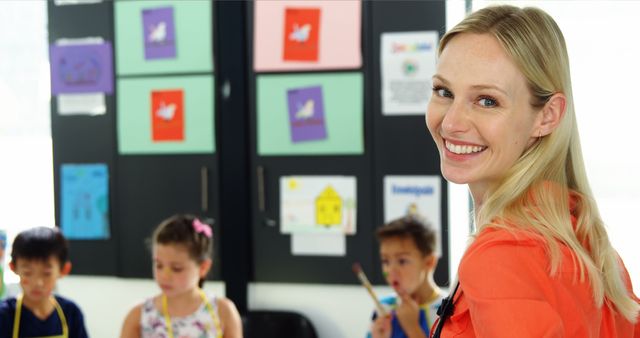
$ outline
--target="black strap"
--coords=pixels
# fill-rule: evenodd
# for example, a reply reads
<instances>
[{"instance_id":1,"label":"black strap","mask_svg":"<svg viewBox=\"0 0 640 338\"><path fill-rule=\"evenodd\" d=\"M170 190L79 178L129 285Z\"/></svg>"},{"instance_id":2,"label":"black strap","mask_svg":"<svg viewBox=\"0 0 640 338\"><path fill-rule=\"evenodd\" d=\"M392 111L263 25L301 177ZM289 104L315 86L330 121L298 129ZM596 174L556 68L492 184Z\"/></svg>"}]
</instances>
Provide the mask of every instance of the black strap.
<instances>
[{"instance_id":1,"label":"black strap","mask_svg":"<svg viewBox=\"0 0 640 338\"><path fill-rule=\"evenodd\" d=\"M443 299L437 311L438 317L439 315L438 323L434 332L431 338L440 338L441 332L445 322L453 314L454 308L454 298L457 291L459 287L460 283L458 282L451 295Z\"/></svg>"}]
</instances>

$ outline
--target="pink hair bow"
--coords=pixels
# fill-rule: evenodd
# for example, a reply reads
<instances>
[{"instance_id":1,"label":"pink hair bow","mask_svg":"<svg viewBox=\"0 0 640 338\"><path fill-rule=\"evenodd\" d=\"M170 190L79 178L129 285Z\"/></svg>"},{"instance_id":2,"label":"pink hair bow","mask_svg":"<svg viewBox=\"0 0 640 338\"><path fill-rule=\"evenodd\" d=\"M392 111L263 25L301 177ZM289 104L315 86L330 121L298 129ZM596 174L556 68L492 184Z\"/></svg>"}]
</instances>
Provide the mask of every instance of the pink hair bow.
<instances>
[{"instance_id":1,"label":"pink hair bow","mask_svg":"<svg viewBox=\"0 0 640 338\"><path fill-rule=\"evenodd\" d=\"M211 227L207 224L202 222L197 218L195 218L192 223L194 229L195 229L196 233L201 233L206 236L206 237L211 238L213 234L212 231Z\"/></svg>"}]
</instances>

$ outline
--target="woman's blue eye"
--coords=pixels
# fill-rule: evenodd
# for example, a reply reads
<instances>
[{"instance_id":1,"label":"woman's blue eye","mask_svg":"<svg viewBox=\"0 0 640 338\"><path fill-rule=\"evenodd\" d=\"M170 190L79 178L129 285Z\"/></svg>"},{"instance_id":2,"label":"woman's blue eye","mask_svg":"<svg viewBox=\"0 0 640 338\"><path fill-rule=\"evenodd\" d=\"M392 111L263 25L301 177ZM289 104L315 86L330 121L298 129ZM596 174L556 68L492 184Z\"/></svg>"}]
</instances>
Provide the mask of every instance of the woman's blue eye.
<instances>
[{"instance_id":1,"label":"woman's blue eye","mask_svg":"<svg viewBox=\"0 0 640 338\"><path fill-rule=\"evenodd\" d=\"M487 97L483 97L485 98L482 98L478 101L481 107L493 107L497 106L497 102L495 99Z\"/></svg>"},{"instance_id":2,"label":"woman's blue eye","mask_svg":"<svg viewBox=\"0 0 640 338\"><path fill-rule=\"evenodd\" d=\"M433 90L436 94L437 96L442 97L446 97L450 98L454 96L453 95L450 91L445 88L439 87L434 87Z\"/></svg>"}]
</instances>

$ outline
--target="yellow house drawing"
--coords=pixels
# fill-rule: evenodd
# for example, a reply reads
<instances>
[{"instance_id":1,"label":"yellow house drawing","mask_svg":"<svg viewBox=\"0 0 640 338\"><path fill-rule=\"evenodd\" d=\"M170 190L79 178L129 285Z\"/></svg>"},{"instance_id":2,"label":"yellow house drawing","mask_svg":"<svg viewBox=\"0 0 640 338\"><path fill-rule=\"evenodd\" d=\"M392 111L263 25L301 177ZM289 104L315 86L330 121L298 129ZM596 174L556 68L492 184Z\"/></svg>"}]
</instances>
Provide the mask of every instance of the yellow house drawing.
<instances>
[{"instance_id":1,"label":"yellow house drawing","mask_svg":"<svg viewBox=\"0 0 640 338\"><path fill-rule=\"evenodd\" d=\"M316 224L325 225L325 226L340 225L342 222L342 207L343 203L342 199L334 189L329 185L324 189L316 199Z\"/></svg>"}]
</instances>

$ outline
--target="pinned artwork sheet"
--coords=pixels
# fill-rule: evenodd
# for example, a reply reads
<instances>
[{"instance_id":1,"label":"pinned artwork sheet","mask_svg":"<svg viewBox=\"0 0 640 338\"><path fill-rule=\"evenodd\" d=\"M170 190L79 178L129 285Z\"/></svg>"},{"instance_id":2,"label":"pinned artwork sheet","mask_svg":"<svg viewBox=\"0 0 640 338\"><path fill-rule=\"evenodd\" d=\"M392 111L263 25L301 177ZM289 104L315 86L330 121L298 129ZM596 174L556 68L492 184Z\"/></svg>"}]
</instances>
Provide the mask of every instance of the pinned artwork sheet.
<instances>
[{"instance_id":1,"label":"pinned artwork sheet","mask_svg":"<svg viewBox=\"0 0 640 338\"><path fill-rule=\"evenodd\" d=\"M50 46L51 89L53 95L87 93L104 93L109 94L113 93L113 64L111 43L98 38L89 37L77 39L62 39Z\"/></svg>"},{"instance_id":2,"label":"pinned artwork sheet","mask_svg":"<svg viewBox=\"0 0 640 338\"><path fill-rule=\"evenodd\" d=\"M117 86L118 93L116 114L118 145L119 154L182 154L213 153L215 149L215 126L214 77L206 75L190 76L144 77L118 79Z\"/></svg>"},{"instance_id":3,"label":"pinned artwork sheet","mask_svg":"<svg viewBox=\"0 0 640 338\"><path fill-rule=\"evenodd\" d=\"M425 219L427 223L431 225L441 239L441 180L440 176L429 176L384 176L384 222L386 223L398 218L410 215L417 215Z\"/></svg>"},{"instance_id":4,"label":"pinned artwork sheet","mask_svg":"<svg viewBox=\"0 0 640 338\"><path fill-rule=\"evenodd\" d=\"M159 90L151 92L151 109L152 131L152 138L154 142L169 141L184 141L184 135L183 90L177 89L175 90Z\"/></svg>"},{"instance_id":5,"label":"pinned artwork sheet","mask_svg":"<svg viewBox=\"0 0 640 338\"><path fill-rule=\"evenodd\" d=\"M356 190L356 178L352 176L282 176L280 180L280 215L281 233L297 233L346 234L351 235L356 233L356 215L357 211Z\"/></svg>"},{"instance_id":6,"label":"pinned artwork sheet","mask_svg":"<svg viewBox=\"0 0 640 338\"><path fill-rule=\"evenodd\" d=\"M170 6L167 7L142 9L142 20L144 36L144 52L146 60L161 59L171 59L176 57L176 41L174 17L174 8Z\"/></svg>"},{"instance_id":7,"label":"pinned artwork sheet","mask_svg":"<svg viewBox=\"0 0 640 338\"><path fill-rule=\"evenodd\" d=\"M313 87L296 88L288 90L287 93L291 139L293 143L318 140L323 140L327 138L326 125L324 115L323 91L321 86L311 86Z\"/></svg>"},{"instance_id":8,"label":"pinned artwork sheet","mask_svg":"<svg viewBox=\"0 0 640 338\"><path fill-rule=\"evenodd\" d=\"M356 69L362 66L361 39L362 2L358 0L325 1L321 0L309 0L305 1L254 1L253 44L254 56L253 63L256 72L332 69Z\"/></svg>"},{"instance_id":9,"label":"pinned artwork sheet","mask_svg":"<svg viewBox=\"0 0 640 338\"><path fill-rule=\"evenodd\" d=\"M382 33L381 38L381 49L380 53L381 61L382 109L383 115L425 115L432 88L432 77L435 73L438 35L437 31L423 31L421 32L404 32Z\"/></svg>"},{"instance_id":10,"label":"pinned artwork sheet","mask_svg":"<svg viewBox=\"0 0 640 338\"><path fill-rule=\"evenodd\" d=\"M98 164L62 164L60 172L61 178L61 230L68 239L108 239L110 234L109 227L109 177L107 164L96 163Z\"/></svg>"},{"instance_id":11,"label":"pinned artwork sheet","mask_svg":"<svg viewBox=\"0 0 640 338\"><path fill-rule=\"evenodd\" d=\"M147 0L143 1L113 1L116 62L117 75L177 74L213 72L214 66L213 29L213 1L193 0Z\"/></svg>"},{"instance_id":12,"label":"pinned artwork sheet","mask_svg":"<svg viewBox=\"0 0 640 338\"><path fill-rule=\"evenodd\" d=\"M257 97L256 101L257 127L257 151L260 156L336 155L343 154L356 155L364 153L363 81L361 73L324 73L320 74L260 75L257 78Z\"/></svg>"},{"instance_id":13,"label":"pinned artwork sheet","mask_svg":"<svg viewBox=\"0 0 640 338\"><path fill-rule=\"evenodd\" d=\"M309 61L318 62L319 46L320 14L320 8L285 8L285 16L283 59L286 61Z\"/></svg>"}]
</instances>

